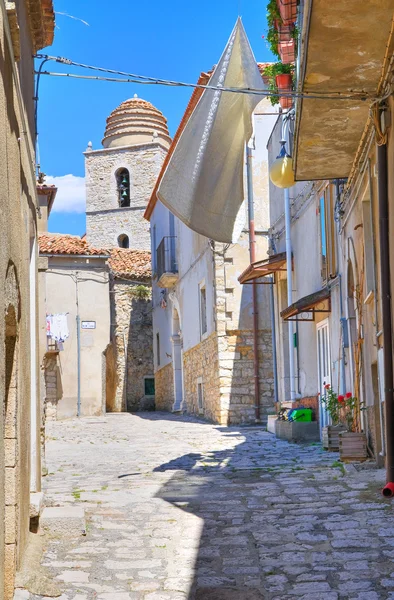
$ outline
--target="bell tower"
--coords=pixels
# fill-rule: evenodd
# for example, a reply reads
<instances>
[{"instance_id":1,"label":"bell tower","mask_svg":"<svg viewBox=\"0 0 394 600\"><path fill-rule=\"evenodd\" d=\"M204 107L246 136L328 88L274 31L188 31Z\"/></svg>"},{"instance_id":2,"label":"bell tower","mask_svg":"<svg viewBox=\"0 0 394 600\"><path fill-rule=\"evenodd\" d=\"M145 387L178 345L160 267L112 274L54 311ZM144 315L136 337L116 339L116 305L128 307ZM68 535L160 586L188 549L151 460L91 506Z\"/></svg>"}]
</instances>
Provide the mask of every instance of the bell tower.
<instances>
[{"instance_id":1,"label":"bell tower","mask_svg":"<svg viewBox=\"0 0 394 600\"><path fill-rule=\"evenodd\" d=\"M160 170L171 143L166 120L162 113L150 103L135 96L125 101L108 116L101 149L94 150L90 142L85 153L87 242L98 248L118 247L150 251L149 224L144 220L143 215Z\"/></svg>"}]
</instances>

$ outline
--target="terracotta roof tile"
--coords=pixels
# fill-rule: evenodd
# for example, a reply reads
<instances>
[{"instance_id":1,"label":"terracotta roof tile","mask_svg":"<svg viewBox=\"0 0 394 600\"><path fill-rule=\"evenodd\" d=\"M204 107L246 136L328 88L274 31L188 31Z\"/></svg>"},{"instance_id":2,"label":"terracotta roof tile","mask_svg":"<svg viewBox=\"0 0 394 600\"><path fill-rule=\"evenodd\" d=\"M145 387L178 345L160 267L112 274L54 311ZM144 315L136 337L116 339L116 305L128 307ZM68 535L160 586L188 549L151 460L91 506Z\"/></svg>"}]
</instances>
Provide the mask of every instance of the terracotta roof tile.
<instances>
[{"instance_id":1,"label":"terracotta roof tile","mask_svg":"<svg viewBox=\"0 0 394 600\"><path fill-rule=\"evenodd\" d=\"M86 234L82 237L64 234L43 233L39 235L39 244L40 254L69 255L85 255L90 256L105 255L109 257L108 263L112 274L116 277L144 282L149 282L152 276L151 265L151 253L144 251L118 248L104 249L95 248L88 244L86 240Z\"/></svg>"},{"instance_id":2,"label":"terracotta roof tile","mask_svg":"<svg viewBox=\"0 0 394 600\"><path fill-rule=\"evenodd\" d=\"M111 256L109 262L110 269L115 277L119 277L127 279L131 279L139 281L150 281L152 273L151 268L151 253L146 251L118 248L114 248L110 250Z\"/></svg>"},{"instance_id":3,"label":"terracotta roof tile","mask_svg":"<svg viewBox=\"0 0 394 600\"><path fill-rule=\"evenodd\" d=\"M109 255L108 250L94 248L87 243L85 239L82 239L78 236L66 234L41 233L39 236L39 249L41 254L75 255Z\"/></svg>"}]
</instances>

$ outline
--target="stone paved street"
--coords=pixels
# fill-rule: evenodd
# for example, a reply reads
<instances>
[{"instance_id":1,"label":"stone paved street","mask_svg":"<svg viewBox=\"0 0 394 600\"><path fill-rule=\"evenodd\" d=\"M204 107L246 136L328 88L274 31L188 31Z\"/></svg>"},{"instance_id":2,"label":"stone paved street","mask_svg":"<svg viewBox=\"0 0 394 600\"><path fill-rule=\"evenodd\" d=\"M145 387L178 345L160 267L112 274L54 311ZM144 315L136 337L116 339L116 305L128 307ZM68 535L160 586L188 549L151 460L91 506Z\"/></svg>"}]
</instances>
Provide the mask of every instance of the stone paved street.
<instances>
[{"instance_id":1,"label":"stone paved street","mask_svg":"<svg viewBox=\"0 0 394 600\"><path fill-rule=\"evenodd\" d=\"M324 453L317 444L302 446L283 442L259 428L218 427L192 418L159 413L142 413L135 415L123 414L48 424L46 505L77 505L85 507L88 523L86 536L49 539L43 562L63 590L62 600L246 600L269 599L335 600L345 598L363 600L394 599L394 524L392 502L382 498L379 491L383 481L383 472L371 469L356 470L353 466L345 470L334 453ZM44 597L18 592L20 598L40 599Z\"/></svg>"}]
</instances>

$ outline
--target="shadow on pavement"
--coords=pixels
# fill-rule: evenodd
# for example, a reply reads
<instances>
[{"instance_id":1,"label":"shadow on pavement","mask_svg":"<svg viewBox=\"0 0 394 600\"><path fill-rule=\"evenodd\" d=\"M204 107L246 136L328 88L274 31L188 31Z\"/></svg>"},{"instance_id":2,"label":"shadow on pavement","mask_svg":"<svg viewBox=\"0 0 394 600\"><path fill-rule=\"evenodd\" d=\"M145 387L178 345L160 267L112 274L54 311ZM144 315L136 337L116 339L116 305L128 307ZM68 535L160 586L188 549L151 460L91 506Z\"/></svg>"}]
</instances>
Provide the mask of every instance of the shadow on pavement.
<instances>
[{"instance_id":1,"label":"shadow on pavement","mask_svg":"<svg viewBox=\"0 0 394 600\"><path fill-rule=\"evenodd\" d=\"M258 544L251 533L255 526L250 521L250 510L247 504L248 484L259 481L264 474L264 470L254 470L252 464L248 470L238 470L235 465L243 443L233 449L213 452L205 454L190 453L173 460L156 468L155 472L176 471L172 477L164 484L156 496L203 520L203 524L194 571L194 579L188 596L188 600L263 600ZM248 433L243 430L241 435ZM229 432L229 437L235 435Z\"/></svg>"}]
</instances>

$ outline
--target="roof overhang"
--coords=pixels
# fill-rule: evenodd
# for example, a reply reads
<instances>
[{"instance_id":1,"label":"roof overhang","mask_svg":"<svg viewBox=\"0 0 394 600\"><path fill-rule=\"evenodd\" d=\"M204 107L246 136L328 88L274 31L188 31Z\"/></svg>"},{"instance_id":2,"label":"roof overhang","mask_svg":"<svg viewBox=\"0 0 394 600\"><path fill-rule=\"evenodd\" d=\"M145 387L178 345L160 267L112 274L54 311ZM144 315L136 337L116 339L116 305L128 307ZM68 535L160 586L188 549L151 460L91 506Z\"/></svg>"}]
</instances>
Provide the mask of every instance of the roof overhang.
<instances>
[{"instance_id":1,"label":"roof overhang","mask_svg":"<svg viewBox=\"0 0 394 600\"><path fill-rule=\"evenodd\" d=\"M280 313L282 318L287 321L293 320L302 321L315 321L315 313L327 313L331 312L330 289L325 288L302 298L289 306Z\"/></svg>"},{"instance_id":2,"label":"roof overhang","mask_svg":"<svg viewBox=\"0 0 394 600\"><path fill-rule=\"evenodd\" d=\"M393 0L381 0L370 2L361 2L357 0L305 0L303 11L298 93L319 94L332 97L325 99L300 98L297 103L296 135L294 149L295 180L308 180L342 178L348 177L369 116L370 99L379 93L388 57L392 51L392 24L394 8ZM336 92L354 99L334 98Z\"/></svg>"},{"instance_id":3,"label":"roof overhang","mask_svg":"<svg viewBox=\"0 0 394 600\"><path fill-rule=\"evenodd\" d=\"M48 216L49 216L56 196L58 189L57 187L53 185L37 184L37 192L38 196L45 196L48 210Z\"/></svg>"},{"instance_id":4,"label":"roof overhang","mask_svg":"<svg viewBox=\"0 0 394 600\"><path fill-rule=\"evenodd\" d=\"M252 263L247 267L239 277L238 280L241 284L247 283L259 278L274 274L278 271L286 271L286 252L277 254L273 255L266 259Z\"/></svg>"},{"instance_id":5,"label":"roof overhang","mask_svg":"<svg viewBox=\"0 0 394 600\"><path fill-rule=\"evenodd\" d=\"M54 37L55 21L55 14L52 0L27 0L26 4L29 16L29 21L33 44L34 53L46 47L52 45Z\"/></svg>"}]
</instances>

